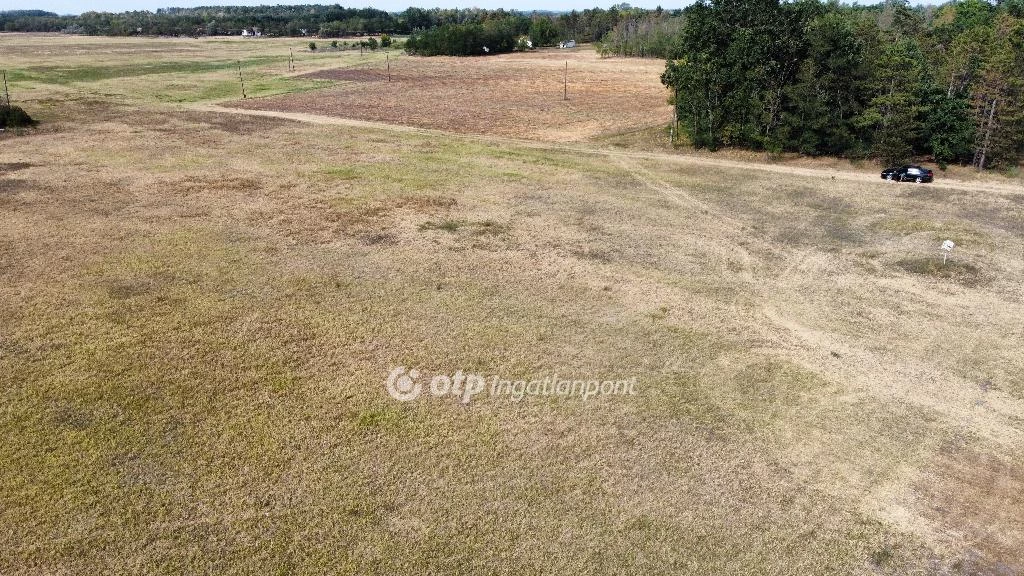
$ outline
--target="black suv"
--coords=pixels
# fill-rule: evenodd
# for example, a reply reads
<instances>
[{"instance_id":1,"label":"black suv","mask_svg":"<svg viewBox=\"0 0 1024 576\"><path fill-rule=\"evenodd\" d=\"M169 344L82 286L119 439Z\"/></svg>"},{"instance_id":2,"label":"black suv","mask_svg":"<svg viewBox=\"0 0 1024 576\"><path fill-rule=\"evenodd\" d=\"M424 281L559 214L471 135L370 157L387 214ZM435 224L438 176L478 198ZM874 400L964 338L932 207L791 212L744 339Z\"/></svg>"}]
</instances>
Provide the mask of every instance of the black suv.
<instances>
[{"instance_id":1,"label":"black suv","mask_svg":"<svg viewBox=\"0 0 1024 576\"><path fill-rule=\"evenodd\" d=\"M903 165L903 166L885 169L881 173L881 178L885 180L892 180L902 182L928 183L933 181L933 171L916 165Z\"/></svg>"}]
</instances>

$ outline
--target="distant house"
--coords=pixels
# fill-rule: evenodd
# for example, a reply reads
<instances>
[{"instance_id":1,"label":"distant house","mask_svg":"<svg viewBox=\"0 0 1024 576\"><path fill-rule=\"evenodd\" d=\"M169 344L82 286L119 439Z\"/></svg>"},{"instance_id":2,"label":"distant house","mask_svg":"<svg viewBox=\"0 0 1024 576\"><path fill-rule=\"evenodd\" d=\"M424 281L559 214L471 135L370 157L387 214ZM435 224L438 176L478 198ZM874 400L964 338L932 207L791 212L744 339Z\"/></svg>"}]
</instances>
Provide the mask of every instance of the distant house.
<instances>
[{"instance_id":1,"label":"distant house","mask_svg":"<svg viewBox=\"0 0 1024 576\"><path fill-rule=\"evenodd\" d=\"M560 42L559 47L560 48L575 48L576 44L575 40L568 40L566 41Z\"/></svg>"},{"instance_id":2,"label":"distant house","mask_svg":"<svg viewBox=\"0 0 1024 576\"><path fill-rule=\"evenodd\" d=\"M241 35L244 37L260 37L262 34L260 30L255 27L251 29L247 28L243 29Z\"/></svg>"}]
</instances>

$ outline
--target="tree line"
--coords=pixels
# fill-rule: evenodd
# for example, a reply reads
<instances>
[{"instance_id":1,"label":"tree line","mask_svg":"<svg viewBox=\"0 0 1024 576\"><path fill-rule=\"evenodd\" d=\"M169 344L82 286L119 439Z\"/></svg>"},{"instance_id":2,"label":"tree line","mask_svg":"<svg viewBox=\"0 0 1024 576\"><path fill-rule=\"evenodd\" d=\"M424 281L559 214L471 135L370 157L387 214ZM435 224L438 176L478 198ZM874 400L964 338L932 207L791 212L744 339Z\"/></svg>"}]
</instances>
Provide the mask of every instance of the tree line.
<instances>
[{"instance_id":1,"label":"tree line","mask_svg":"<svg viewBox=\"0 0 1024 576\"><path fill-rule=\"evenodd\" d=\"M11 32L61 32L77 34L122 36L147 35L188 36L238 34L244 29L257 27L265 35L290 36L317 35L322 28L331 28L351 34L373 34L408 31L406 25L394 14L370 8L353 9L337 6L309 5L279 6L233 6L159 9L155 12L135 11L116 13L90 11L77 15L61 15L38 11L14 11L0 12L0 30Z\"/></svg>"},{"instance_id":2,"label":"tree line","mask_svg":"<svg viewBox=\"0 0 1024 576\"><path fill-rule=\"evenodd\" d=\"M515 16L508 16L503 18L494 18L483 21L460 24L447 24L413 33L404 44L406 52L417 55L430 56L440 55L469 56L510 52L521 46L518 37L525 35L529 28L529 21Z\"/></svg>"},{"instance_id":3,"label":"tree line","mask_svg":"<svg viewBox=\"0 0 1024 576\"><path fill-rule=\"evenodd\" d=\"M90 11L77 15L63 15L37 10L0 11L0 32L57 32L115 36L150 35L190 36L238 34L245 28L257 28L266 36L336 36L385 33L402 35L444 26L470 25L474 29L495 20L515 19L517 30L524 21L528 30L532 23L542 21L538 26L542 44L568 39L586 42L599 40L623 19L637 11L624 4L605 10L599 8L564 13L538 12L528 14L506 10L414 8L395 13L369 8L357 9L323 5L227 6L161 9L154 11L135 11L116 13Z\"/></svg>"},{"instance_id":4,"label":"tree line","mask_svg":"<svg viewBox=\"0 0 1024 576\"><path fill-rule=\"evenodd\" d=\"M429 56L436 55L465 56L491 54L556 45L561 41L574 40L580 43L594 43L610 37L624 24L653 20L661 21L669 14L660 8L653 10L633 8L628 4L618 4L607 10L597 8L563 13L545 13L535 12L529 15L513 11L475 11L468 18L455 22L446 22L436 26L417 27L412 33L405 47L410 53ZM664 57L667 52L663 46L649 50L633 49L639 42L629 43L630 49L619 49L619 43L610 44L612 52L622 55L636 55Z\"/></svg>"},{"instance_id":5,"label":"tree line","mask_svg":"<svg viewBox=\"0 0 1024 576\"><path fill-rule=\"evenodd\" d=\"M122 36L141 35L191 36L238 35L242 30L255 28L268 36L314 36L329 38L358 35L399 34L416 36L412 48L420 54L474 55L482 53L484 44L493 54L526 46L519 40L525 36L534 47L555 45L562 40L575 40L581 43L606 41L608 54L665 58L667 51L667 41L680 22L679 11L646 10L619 3L606 10L598 8L566 12L524 12L480 9L434 9L410 8L397 14L369 8L357 9L319 5L240 6L177 8L117 13L87 12L77 15L62 15L36 10L0 11L0 32L61 32L77 34Z\"/></svg>"},{"instance_id":6,"label":"tree line","mask_svg":"<svg viewBox=\"0 0 1024 576\"><path fill-rule=\"evenodd\" d=\"M873 157L896 163L925 155L943 166L953 162L983 167L1017 167L1024 152L1024 1L959 0L936 7L910 7L905 0L891 0L875 7L847 6L815 0L702 0L684 9L685 24L674 41L662 81L673 89L679 128L696 147L713 149L726 146L772 151L792 151L810 155Z\"/></svg>"},{"instance_id":7,"label":"tree line","mask_svg":"<svg viewBox=\"0 0 1024 576\"><path fill-rule=\"evenodd\" d=\"M681 10L666 11L659 8L653 11L634 9L626 12L616 25L604 35L596 47L602 56L641 57L649 57L666 58L669 54L674 41L681 31L685 21Z\"/></svg>"}]
</instances>

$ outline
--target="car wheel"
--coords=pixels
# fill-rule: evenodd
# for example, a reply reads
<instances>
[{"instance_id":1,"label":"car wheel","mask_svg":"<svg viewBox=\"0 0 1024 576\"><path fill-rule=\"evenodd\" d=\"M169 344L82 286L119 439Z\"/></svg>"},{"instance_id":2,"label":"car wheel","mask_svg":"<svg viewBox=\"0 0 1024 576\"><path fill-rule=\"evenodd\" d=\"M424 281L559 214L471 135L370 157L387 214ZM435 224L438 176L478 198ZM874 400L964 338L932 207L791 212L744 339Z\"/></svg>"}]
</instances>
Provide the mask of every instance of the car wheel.
<instances>
[{"instance_id":1,"label":"car wheel","mask_svg":"<svg viewBox=\"0 0 1024 576\"><path fill-rule=\"evenodd\" d=\"M917 177L915 181L915 182L919 184L922 183L922 179L921 177Z\"/></svg>"},{"instance_id":2,"label":"car wheel","mask_svg":"<svg viewBox=\"0 0 1024 576\"><path fill-rule=\"evenodd\" d=\"M888 174L886 177L887 182L888 181L892 181L893 180L893 176L892 174Z\"/></svg>"}]
</instances>

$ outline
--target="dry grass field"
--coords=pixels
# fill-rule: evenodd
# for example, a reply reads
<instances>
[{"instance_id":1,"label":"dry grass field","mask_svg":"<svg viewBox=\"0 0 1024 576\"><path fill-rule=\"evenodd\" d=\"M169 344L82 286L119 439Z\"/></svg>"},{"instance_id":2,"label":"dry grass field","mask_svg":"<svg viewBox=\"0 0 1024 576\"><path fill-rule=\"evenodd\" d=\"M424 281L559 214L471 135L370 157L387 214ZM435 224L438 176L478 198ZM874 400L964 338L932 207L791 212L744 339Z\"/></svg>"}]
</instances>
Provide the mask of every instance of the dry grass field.
<instances>
[{"instance_id":1,"label":"dry grass field","mask_svg":"<svg viewBox=\"0 0 1024 576\"><path fill-rule=\"evenodd\" d=\"M308 74L326 69L378 67L384 55L307 53L297 41L111 39L0 35L14 101L44 122L37 131L0 137L0 574L188 573L515 574L855 574L1014 575L1024 573L1024 193L1020 180L939 176L936 185L887 185L872 166L821 167L671 151L631 136L588 138L616 130L611 94L570 101L584 122L570 122L555 108L521 131L503 131L524 108L490 124L494 138L444 107L438 123L376 115L371 105L339 118L337 103L357 101L342 73ZM417 367L427 375L462 370L513 378L637 378L636 395L572 398L476 396L466 405L451 397L398 402L385 393L385 378L394 366ZM557 72L558 57L543 54L472 60L473 79L508 69ZM649 62L592 60L582 52L574 63L597 78L657 66ZM433 62L399 57L395 68L415 67L420 94L441 94L429 77ZM651 80L649 98L628 108L657 121L664 98ZM235 107L238 60L250 81L253 111ZM957 243L952 262L942 267L937 248L947 237ZM298 71L286 71L288 47L296 49ZM480 102L458 90L452 100Z\"/></svg>"},{"instance_id":2,"label":"dry grass field","mask_svg":"<svg viewBox=\"0 0 1024 576\"><path fill-rule=\"evenodd\" d=\"M406 57L390 65L390 83L386 64L377 61L359 66L324 70L304 74L302 78L338 81L335 87L313 93L288 95L239 103L240 108L310 113L475 134L485 134L548 141L575 141L657 125L666 126L673 118L667 90L659 81L665 63L655 60L600 59L594 50L582 49L499 55L485 58Z\"/></svg>"}]
</instances>

